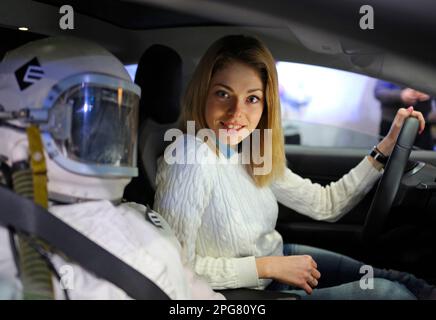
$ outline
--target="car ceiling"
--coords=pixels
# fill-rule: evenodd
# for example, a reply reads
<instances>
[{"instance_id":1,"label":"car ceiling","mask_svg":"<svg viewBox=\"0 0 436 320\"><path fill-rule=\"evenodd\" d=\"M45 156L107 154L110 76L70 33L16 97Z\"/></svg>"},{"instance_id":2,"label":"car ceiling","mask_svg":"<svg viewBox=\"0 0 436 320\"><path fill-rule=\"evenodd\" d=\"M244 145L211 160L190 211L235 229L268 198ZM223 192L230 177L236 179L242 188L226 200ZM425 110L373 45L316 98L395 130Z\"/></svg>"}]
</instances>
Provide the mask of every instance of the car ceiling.
<instances>
[{"instance_id":1,"label":"car ceiling","mask_svg":"<svg viewBox=\"0 0 436 320\"><path fill-rule=\"evenodd\" d=\"M66 2L58 0L1 0L0 5L0 26L11 28L28 25L36 38L42 35L68 35L81 37L98 42L116 55L125 63L135 63L148 46L154 43L166 44L177 50L185 61L185 74L190 74L202 53L215 39L229 33L245 33L260 36L271 49L276 59L333 67L394 81L436 94L436 62L433 58L436 45L436 3L432 0L420 0L404 3L393 0L366 0L365 4L373 5L375 16L375 29L363 31L358 26L360 1L354 0L257 1L239 0L140 0L119 1L115 0L96 1L76 0L67 2L75 8L75 29L63 31L59 27L59 6Z\"/></svg>"},{"instance_id":2,"label":"car ceiling","mask_svg":"<svg viewBox=\"0 0 436 320\"><path fill-rule=\"evenodd\" d=\"M162 8L152 4L129 2L114 0L104 0L104 6L100 1L78 0L70 0L67 4L72 6L75 11L110 23L114 25L122 28L138 30L190 26L196 26L225 25L222 21L206 18L188 13L182 13L176 10L169 8ZM37 2L54 5L59 7L67 3L63 0L33 0Z\"/></svg>"}]
</instances>

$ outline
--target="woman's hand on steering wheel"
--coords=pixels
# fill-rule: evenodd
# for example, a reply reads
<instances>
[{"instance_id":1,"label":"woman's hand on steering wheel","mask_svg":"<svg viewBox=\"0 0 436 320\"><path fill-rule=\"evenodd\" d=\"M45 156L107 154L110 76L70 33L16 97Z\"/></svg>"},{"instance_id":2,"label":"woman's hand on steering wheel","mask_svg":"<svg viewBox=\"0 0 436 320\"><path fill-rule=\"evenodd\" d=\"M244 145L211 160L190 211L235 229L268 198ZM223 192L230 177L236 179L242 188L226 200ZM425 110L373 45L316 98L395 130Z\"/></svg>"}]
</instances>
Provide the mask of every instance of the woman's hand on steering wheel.
<instances>
[{"instance_id":1,"label":"woman's hand on steering wheel","mask_svg":"<svg viewBox=\"0 0 436 320\"><path fill-rule=\"evenodd\" d=\"M413 105L408 108L400 108L397 112L390 129L388 133L380 143L379 143L377 147L384 155L389 156L392 152L402 127L406 119L410 117L416 117L419 121L419 134L421 134L425 127L425 120L421 112L414 110Z\"/></svg>"}]
</instances>

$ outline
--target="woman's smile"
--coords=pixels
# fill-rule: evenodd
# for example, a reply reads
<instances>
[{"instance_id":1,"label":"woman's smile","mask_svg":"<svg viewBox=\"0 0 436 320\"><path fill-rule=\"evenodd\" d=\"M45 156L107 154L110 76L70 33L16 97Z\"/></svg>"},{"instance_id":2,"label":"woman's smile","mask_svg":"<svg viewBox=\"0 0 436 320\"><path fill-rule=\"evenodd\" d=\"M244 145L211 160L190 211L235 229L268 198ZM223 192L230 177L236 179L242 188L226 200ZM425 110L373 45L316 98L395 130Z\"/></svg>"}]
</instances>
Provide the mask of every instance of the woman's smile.
<instances>
[{"instance_id":1,"label":"woman's smile","mask_svg":"<svg viewBox=\"0 0 436 320\"><path fill-rule=\"evenodd\" d=\"M220 127L221 130L226 130L226 133L232 135L232 134L236 134L242 129L246 127L245 125L236 122L228 121L219 121Z\"/></svg>"}]
</instances>

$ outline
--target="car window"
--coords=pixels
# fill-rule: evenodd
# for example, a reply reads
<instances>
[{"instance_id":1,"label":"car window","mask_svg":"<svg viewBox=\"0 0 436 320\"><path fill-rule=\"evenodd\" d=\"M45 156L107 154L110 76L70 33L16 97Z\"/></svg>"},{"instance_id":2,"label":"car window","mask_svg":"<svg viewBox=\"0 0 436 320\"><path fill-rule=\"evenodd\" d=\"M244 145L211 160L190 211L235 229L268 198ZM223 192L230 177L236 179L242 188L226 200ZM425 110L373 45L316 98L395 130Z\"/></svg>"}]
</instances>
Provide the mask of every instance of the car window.
<instances>
[{"instance_id":1,"label":"car window","mask_svg":"<svg viewBox=\"0 0 436 320\"><path fill-rule=\"evenodd\" d=\"M377 143L380 132L383 114L380 101L375 97L375 89L380 80L351 72L324 67L295 63L278 61L277 66L282 114L282 119L287 143L298 143L309 146L347 147L368 148ZM436 129L433 128L433 135L426 149L430 150L435 148L436 138ZM434 126L430 116L426 121L429 127ZM295 132L300 132L299 142Z\"/></svg>"},{"instance_id":2,"label":"car window","mask_svg":"<svg viewBox=\"0 0 436 320\"><path fill-rule=\"evenodd\" d=\"M282 118L286 144L300 144L306 146L322 147L371 148L381 139L379 128L382 117L381 103L374 97L374 92L378 79L350 72L329 68L289 62L278 62L277 66L282 113ZM436 111L432 112L427 119L427 123L431 129L434 144L433 148L436 150ZM134 80L138 64L124 65L130 76ZM435 104L433 100L433 110Z\"/></svg>"},{"instance_id":3,"label":"car window","mask_svg":"<svg viewBox=\"0 0 436 320\"><path fill-rule=\"evenodd\" d=\"M312 123L295 120L286 120L283 124L283 128L286 144L298 144L306 146L325 147L363 148L369 149L378 143L379 140L378 136L374 136L364 133L348 129L317 123Z\"/></svg>"}]
</instances>

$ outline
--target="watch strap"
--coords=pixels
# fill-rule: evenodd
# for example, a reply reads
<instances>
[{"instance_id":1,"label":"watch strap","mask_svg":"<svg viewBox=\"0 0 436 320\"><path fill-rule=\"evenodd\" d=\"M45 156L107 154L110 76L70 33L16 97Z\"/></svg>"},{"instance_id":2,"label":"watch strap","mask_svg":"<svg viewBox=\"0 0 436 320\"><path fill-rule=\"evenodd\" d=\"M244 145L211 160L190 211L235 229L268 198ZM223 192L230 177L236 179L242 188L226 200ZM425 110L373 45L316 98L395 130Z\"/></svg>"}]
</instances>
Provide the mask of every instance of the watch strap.
<instances>
[{"instance_id":1,"label":"watch strap","mask_svg":"<svg viewBox=\"0 0 436 320\"><path fill-rule=\"evenodd\" d=\"M385 166L386 165L389 158L385 155L375 146L374 146L370 153L370 155L372 158Z\"/></svg>"}]
</instances>

